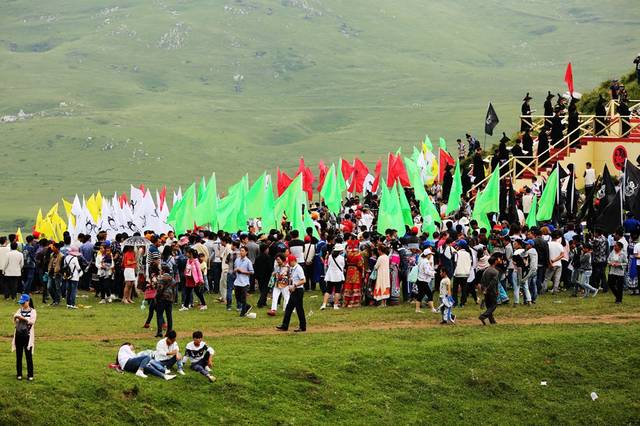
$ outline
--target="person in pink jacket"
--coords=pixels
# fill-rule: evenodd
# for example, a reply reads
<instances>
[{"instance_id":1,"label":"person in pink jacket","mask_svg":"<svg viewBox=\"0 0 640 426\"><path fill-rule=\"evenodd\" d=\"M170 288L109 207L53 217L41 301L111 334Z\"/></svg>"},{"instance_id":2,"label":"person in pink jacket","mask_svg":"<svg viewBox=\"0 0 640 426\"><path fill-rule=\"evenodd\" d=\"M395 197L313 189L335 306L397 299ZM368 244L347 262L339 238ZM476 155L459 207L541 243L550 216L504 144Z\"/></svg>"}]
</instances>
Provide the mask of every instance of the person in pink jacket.
<instances>
[{"instance_id":1,"label":"person in pink jacket","mask_svg":"<svg viewBox=\"0 0 640 426\"><path fill-rule=\"evenodd\" d=\"M193 305L193 295L194 289L200 301L201 307L206 306L206 302L203 296L203 291L204 281L201 270L197 251L194 249L186 249L187 262L184 273L185 279L185 296L183 300L183 305L180 309L180 311L186 311Z\"/></svg>"},{"instance_id":2,"label":"person in pink jacket","mask_svg":"<svg viewBox=\"0 0 640 426\"><path fill-rule=\"evenodd\" d=\"M15 326L15 330L12 342L12 351L16 351L16 361L17 379L22 381L22 358L24 352L27 363L27 377L30 382L34 377L33 360L32 358L35 336L34 326L37 318L37 314L30 296L27 294L23 294L18 301L20 307L17 312L13 315L13 319Z\"/></svg>"}]
</instances>

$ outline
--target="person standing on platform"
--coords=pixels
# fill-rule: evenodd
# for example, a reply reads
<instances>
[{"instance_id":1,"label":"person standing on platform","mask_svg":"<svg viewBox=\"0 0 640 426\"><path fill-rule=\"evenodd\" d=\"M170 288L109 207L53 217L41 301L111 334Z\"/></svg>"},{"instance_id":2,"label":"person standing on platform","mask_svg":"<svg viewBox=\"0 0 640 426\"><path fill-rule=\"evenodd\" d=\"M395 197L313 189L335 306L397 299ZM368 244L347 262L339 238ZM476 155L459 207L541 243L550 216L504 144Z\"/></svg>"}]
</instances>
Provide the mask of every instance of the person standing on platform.
<instances>
[{"instance_id":1,"label":"person standing on platform","mask_svg":"<svg viewBox=\"0 0 640 426\"><path fill-rule=\"evenodd\" d=\"M532 128L532 120L531 116L532 112L529 102L531 98L528 91L525 97L524 97L522 106L521 107L521 124L520 131L523 132Z\"/></svg>"}]
</instances>

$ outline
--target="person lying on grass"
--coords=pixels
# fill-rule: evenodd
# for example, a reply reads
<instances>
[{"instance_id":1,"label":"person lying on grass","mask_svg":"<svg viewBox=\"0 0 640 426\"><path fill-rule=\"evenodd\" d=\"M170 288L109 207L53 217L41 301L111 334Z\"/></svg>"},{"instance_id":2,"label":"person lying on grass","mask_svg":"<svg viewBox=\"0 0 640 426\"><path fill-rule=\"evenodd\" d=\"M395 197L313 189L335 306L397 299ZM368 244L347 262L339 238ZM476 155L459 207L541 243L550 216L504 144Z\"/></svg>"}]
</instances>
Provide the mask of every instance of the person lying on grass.
<instances>
[{"instance_id":1,"label":"person lying on grass","mask_svg":"<svg viewBox=\"0 0 640 426\"><path fill-rule=\"evenodd\" d=\"M203 333L200 331L194 331L192 334L193 341L189 342L186 347L184 362L189 361L191 362L191 369L203 375L211 382L215 381L216 377L211 374L212 366L212 360L215 353L214 349L206 344L203 340Z\"/></svg>"},{"instance_id":2,"label":"person lying on grass","mask_svg":"<svg viewBox=\"0 0 640 426\"><path fill-rule=\"evenodd\" d=\"M133 344L126 342L118 349L117 362L122 370L128 372L133 373L137 376L143 378L148 378L147 374L162 378L166 380L170 380L176 377L175 375L167 374L166 375L164 366L158 361L152 360L150 356L146 354L135 354Z\"/></svg>"}]
</instances>

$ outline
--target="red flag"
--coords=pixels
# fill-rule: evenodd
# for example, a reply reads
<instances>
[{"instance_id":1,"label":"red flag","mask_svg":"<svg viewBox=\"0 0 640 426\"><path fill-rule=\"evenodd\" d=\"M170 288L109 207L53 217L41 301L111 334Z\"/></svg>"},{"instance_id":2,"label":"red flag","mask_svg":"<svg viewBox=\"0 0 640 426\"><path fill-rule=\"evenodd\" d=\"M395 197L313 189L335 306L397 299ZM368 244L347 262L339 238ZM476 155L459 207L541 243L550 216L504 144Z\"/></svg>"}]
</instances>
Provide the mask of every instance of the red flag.
<instances>
[{"instance_id":1,"label":"red flag","mask_svg":"<svg viewBox=\"0 0 640 426\"><path fill-rule=\"evenodd\" d=\"M120 203L120 208L123 208L124 204L128 203L127 195L124 193L123 193L118 197L119 205Z\"/></svg>"},{"instance_id":2,"label":"red flag","mask_svg":"<svg viewBox=\"0 0 640 426\"><path fill-rule=\"evenodd\" d=\"M163 185L163 187L160 193L160 206L158 206L158 207L160 210L165 203L166 199L166 192L167 190L166 185Z\"/></svg>"},{"instance_id":3,"label":"red flag","mask_svg":"<svg viewBox=\"0 0 640 426\"><path fill-rule=\"evenodd\" d=\"M142 190L143 195L146 195L146 190L144 184L141 184L140 187L141 192Z\"/></svg>"},{"instance_id":4,"label":"red flag","mask_svg":"<svg viewBox=\"0 0 640 426\"><path fill-rule=\"evenodd\" d=\"M387 182L388 188L390 188L394 185L395 181L397 178L395 166L395 157L393 153L389 153L388 157L387 172Z\"/></svg>"},{"instance_id":5,"label":"red flag","mask_svg":"<svg viewBox=\"0 0 640 426\"><path fill-rule=\"evenodd\" d=\"M293 180L292 178L288 176L285 172L281 172L279 168L277 168L277 186L278 196L281 196L282 194L287 188L290 185Z\"/></svg>"},{"instance_id":6,"label":"red flag","mask_svg":"<svg viewBox=\"0 0 640 426\"><path fill-rule=\"evenodd\" d=\"M371 192L373 193L377 192L381 175L382 165L382 161L378 160L375 167L375 177L372 185Z\"/></svg>"},{"instance_id":7,"label":"red flag","mask_svg":"<svg viewBox=\"0 0 640 426\"><path fill-rule=\"evenodd\" d=\"M369 172L367 167L360 159L356 157L354 163L353 178L348 191L352 193L362 193L364 190L364 182Z\"/></svg>"},{"instance_id":8,"label":"red flag","mask_svg":"<svg viewBox=\"0 0 640 426\"><path fill-rule=\"evenodd\" d=\"M447 165L455 166L455 161L445 150L441 149L439 151L439 157L438 161L439 169L439 182L443 182L444 173Z\"/></svg>"},{"instance_id":9,"label":"red flag","mask_svg":"<svg viewBox=\"0 0 640 426\"><path fill-rule=\"evenodd\" d=\"M328 170L327 166L324 164L322 160L319 163L319 183L317 189L319 193L322 189Z\"/></svg>"},{"instance_id":10,"label":"red flag","mask_svg":"<svg viewBox=\"0 0 640 426\"><path fill-rule=\"evenodd\" d=\"M410 187L411 185L404 163L401 157L401 154L397 154L395 158L395 163L394 165L395 173L400 182L403 187Z\"/></svg>"},{"instance_id":11,"label":"red flag","mask_svg":"<svg viewBox=\"0 0 640 426\"><path fill-rule=\"evenodd\" d=\"M343 159L341 159L341 169L345 182L350 178L352 173L353 173L354 168L350 163Z\"/></svg>"},{"instance_id":12,"label":"red flag","mask_svg":"<svg viewBox=\"0 0 640 426\"><path fill-rule=\"evenodd\" d=\"M572 65L570 61L567 66L564 78L564 80L567 84L570 95L573 95L574 89L573 77L572 70Z\"/></svg>"},{"instance_id":13,"label":"red flag","mask_svg":"<svg viewBox=\"0 0 640 426\"><path fill-rule=\"evenodd\" d=\"M311 170L307 167L305 165L303 157L300 157L299 168L295 176L302 174L303 185L303 189L307 194L309 200L311 200L313 196L313 182L315 179L313 174Z\"/></svg>"}]
</instances>

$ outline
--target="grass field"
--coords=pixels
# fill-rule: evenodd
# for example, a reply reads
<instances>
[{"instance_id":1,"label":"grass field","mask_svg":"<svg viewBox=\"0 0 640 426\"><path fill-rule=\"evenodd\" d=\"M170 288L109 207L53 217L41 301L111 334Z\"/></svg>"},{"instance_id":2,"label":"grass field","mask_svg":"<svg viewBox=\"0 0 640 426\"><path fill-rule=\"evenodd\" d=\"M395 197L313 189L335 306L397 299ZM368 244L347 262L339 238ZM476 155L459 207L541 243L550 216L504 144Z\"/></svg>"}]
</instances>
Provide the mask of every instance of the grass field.
<instances>
[{"instance_id":1,"label":"grass field","mask_svg":"<svg viewBox=\"0 0 640 426\"><path fill-rule=\"evenodd\" d=\"M252 179L264 170L280 165L290 172L302 154L309 163L358 155L371 164L383 153L418 143L427 131L434 139L444 135L451 144L467 130L480 135L488 100L493 101L502 122L497 130L514 131L523 92L530 91L539 110L547 90L564 91L564 66L572 60L577 90L586 91L601 81L627 72L637 51L636 28L640 13L633 0L613 0L604 5L598 0L476 1L472 0L408 1L266 0L230 0L226 2L153 0L148 2L83 0L35 2L17 0L2 2L0 52L0 115L33 114L23 121L0 123L1 155L0 230L14 231L16 226L31 225L38 207L49 206L61 197L101 189L105 193L126 190L130 183L185 185L195 177L217 171L220 192L247 171Z\"/></svg>"},{"instance_id":2,"label":"grass field","mask_svg":"<svg viewBox=\"0 0 640 426\"><path fill-rule=\"evenodd\" d=\"M496 327L481 327L476 319L479 309L471 305L457 310L458 326L439 326L437 314L415 315L410 306L318 312L319 300L317 292L305 298L310 331L305 334L277 334L273 327L281 321L258 310L257 320L244 319L225 311L222 305L211 303L209 311L174 312L174 322L183 348L193 328L204 329L206 340L216 348L214 371L219 381L210 385L192 371L168 383L151 377L144 381L130 374L120 375L107 368L122 341L133 341L139 349L155 346L154 331L141 329L144 313L136 306L98 305L92 296L79 298L79 303L92 307L75 311L38 305L35 383L17 382L14 376L14 356L9 351L10 321L0 322L0 424L238 424L482 424L635 424L640 413L640 384L634 373L640 359L637 337L640 330L640 298L627 297L622 306L616 306L609 294L587 299L544 296L534 308L498 307ZM0 317L8 319L17 306L0 301ZM594 390L600 397L595 403L589 396Z\"/></svg>"}]
</instances>

